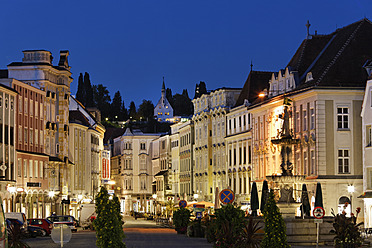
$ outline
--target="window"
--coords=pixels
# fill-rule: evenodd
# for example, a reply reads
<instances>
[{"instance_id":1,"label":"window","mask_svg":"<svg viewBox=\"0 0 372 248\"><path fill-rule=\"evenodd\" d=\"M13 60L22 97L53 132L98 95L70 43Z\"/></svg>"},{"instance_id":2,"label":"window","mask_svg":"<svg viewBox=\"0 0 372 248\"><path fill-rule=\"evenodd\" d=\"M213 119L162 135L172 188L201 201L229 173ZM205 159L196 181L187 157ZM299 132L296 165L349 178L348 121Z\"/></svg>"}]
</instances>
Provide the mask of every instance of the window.
<instances>
[{"instance_id":1,"label":"window","mask_svg":"<svg viewBox=\"0 0 372 248\"><path fill-rule=\"evenodd\" d=\"M39 107L38 103L39 102L35 101L35 117L38 117Z\"/></svg>"},{"instance_id":2,"label":"window","mask_svg":"<svg viewBox=\"0 0 372 248\"><path fill-rule=\"evenodd\" d=\"M24 130L24 142L27 143L28 141L28 130L26 127Z\"/></svg>"},{"instance_id":3,"label":"window","mask_svg":"<svg viewBox=\"0 0 372 248\"><path fill-rule=\"evenodd\" d=\"M34 175L36 179L38 176L39 170L38 165L38 161L34 161Z\"/></svg>"},{"instance_id":4,"label":"window","mask_svg":"<svg viewBox=\"0 0 372 248\"><path fill-rule=\"evenodd\" d=\"M243 149L243 164L246 164L246 156L247 158L246 153L246 146L244 146Z\"/></svg>"},{"instance_id":5,"label":"window","mask_svg":"<svg viewBox=\"0 0 372 248\"><path fill-rule=\"evenodd\" d=\"M19 109L20 114L22 111L22 106L23 106L22 102L22 98L20 95L19 100L19 105L18 103ZM0 103L1 105L1 100Z\"/></svg>"},{"instance_id":6,"label":"window","mask_svg":"<svg viewBox=\"0 0 372 248\"><path fill-rule=\"evenodd\" d=\"M310 109L310 128L311 130L315 129L315 111L312 107L312 109Z\"/></svg>"},{"instance_id":7,"label":"window","mask_svg":"<svg viewBox=\"0 0 372 248\"><path fill-rule=\"evenodd\" d=\"M350 169L349 160L350 162L349 154L349 150L347 149L339 149L338 152L338 173L343 174L345 174L350 173Z\"/></svg>"},{"instance_id":8,"label":"window","mask_svg":"<svg viewBox=\"0 0 372 248\"><path fill-rule=\"evenodd\" d=\"M23 163L24 177L25 178L27 178L27 160L26 159L22 160L25 161Z\"/></svg>"},{"instance_id":9,"label":"window","mask_svg":"<svg viewBox=\"0 0 372 248\"><path fill-rule=\"evenodd\" d=\"M141 143L140 146L141 150L146 150L146 143Z\"/></svg>"},{"instance_id":10,"label":"window","mask_svg":"<svg viewBox=\"0 0 372 248\"><path fill-rule=\"evenodd\" d=\"M140 169L142 170L146 170L146 156L144 155L142 155L140 159Z\"/></svg>"},{"instance_id":11,"label":"window","mask_svg":"<svg viewBox=\"0 0 372 248\"><path fill-rule=\"evenodd\" d=\"M239 126L240 128L242 123L241 116L239 116L239 117Z\"/></svg>"},{"instance_id":12,"label":"window","mask_svg":"<svg viewBox=\"0 0 372 248\"><path fill-rule=\"evenodd\" d=\"M27 114L28 114L28 100L26 97L24 100L24 113Z\"/></svg>"},{"instance_id":13,"label":"window","mask_svg":"<svg viewBox=\"0 0 372 248\"><path fill-rule=\"evenodd\" d=\"M232 166L232 151L233 150L229 149L229 156L230 166Z\"/></svg>"},{"instance_id":14,"label":"window","mask_svg":"<svg viewBox=\"0 0 372 248\"><path fill-rule=\"evenodd\" d=\"M236 148L234 148L234 164L235 166L237 161L235 160L237 160L236 157Z\"/></svg>"},{"instance_id":15,"label":"window","mask_svg":"<svg viewBox=\"0 0 372 248\"><path fill-rule=\"evenodd\" d=\"M35 130L35 145L38 145L38 139L39 137L38 130Z\"/></svg>"},{"instance_id":16,"label":"window","mask_svg":"<svg viewBox=\"0 0 372 248\"><path fill-rule=\"evenodd\" d=\"M315 160L316 162L315 157L315 151L313 150L312 149L310 153L311 157L311 171L310 171L313 176L315 173Z\"/></svg>"},{"instance_id":17,"label":"window","mask_svg":"<svg viewBox=\"0 0 372 248\"><path fill-rule=\"evenodd\" d=\"M29 160L29 176L30 178L33 177L33 161L31 160Z\"/></svg>"},{"instance_id":18,"label":"window","mask_svg":"<svg viewBox=\"0 0 372 248\"><path fill-rule=\"evenodd\" d=\"M371 133L372 129L371 131L371 125L367 125L366 128L366 146L369 147L371 146L372 136L372 131Z\"/></svg>"},{"instance_id":19,"label":"window","mask_svg":"<svg viewBox=\"0 0 372 248\"><path fill-rule=\"evenodd\" d=\"M29 137L30 135L29 139L29 143L32 144L33 144L33 130L31 129L30 128Z\"/></svg>"},{"instance_id":20,"label":"window","mask_svg":"<svg viewBox=\"0 0 372 248\"><path fill-rule=\"evenodd\" d=\"M45 177L44 176L44 172L43 163L41 160L39 163L40 177L41 178Z\"/></svg>"},{"instance_id":21,"label":"window","mask_svg":"<svg viewBox=\"0 0 372 248\"><path fill-rule=\"evenodd\" d=\"M307 151L304 151L303 153L304 169L305 175L309 174L308 173L308 155Z\"/></svg>"},{"instance_id":22,"label":"window","mask_svg":"<svg viewBox=\"0 0 372 248\"><path fill-rule=\"evenodd\" d=\"M296 128L295 126L296 132L298 132L300 131L300 115L298 111L296 113Z\"/></svg>"},{"instance_id":23,"label":"window","mask_svg":"<svg viewBox=\"0 0 372 248\"><path fill-rule=\"evenodd\" d=\"M33 116L33 100L30 100L30 115Z\"/></svg>"},{"instance_id":24,"label":"window","mask_svg":"<svg viewBox=\"0 0 372 248\"><path fill-rule=\"evenodd\" d=\"M337 117L338 129L348 129L349 127L349 114L348 107L338 107L337 110Z\"/></svg>"},{"instance_id":25,"label":"window","mask_svg":"<svg viewBox=\"0 0 372 248\"><path fill-rule=\"evenodd\" d=\"M23 134L22 130L22 126L19 126L18 138L19 138L18 140L21 144L22 142L22 132Z\"/></svg>"},{"instance_id":26,"label":"window","mask_svg":"<svg viewBox=\"0 0 372 248\"><path fill-rule=\"evenodd\" d=\"M307 131L307 110L303 110L303 131Z\"/></svg>"},{"instance_id":27,"label":"window","mask_svg":"<svg viewBox=\"0 0 372 248\"><path fill-rule=\"evenodd\" d=\"M22 171L22 159L18 158L18 162L17 175L19 177L21 177Z\"/></svg>"}]
</instances>

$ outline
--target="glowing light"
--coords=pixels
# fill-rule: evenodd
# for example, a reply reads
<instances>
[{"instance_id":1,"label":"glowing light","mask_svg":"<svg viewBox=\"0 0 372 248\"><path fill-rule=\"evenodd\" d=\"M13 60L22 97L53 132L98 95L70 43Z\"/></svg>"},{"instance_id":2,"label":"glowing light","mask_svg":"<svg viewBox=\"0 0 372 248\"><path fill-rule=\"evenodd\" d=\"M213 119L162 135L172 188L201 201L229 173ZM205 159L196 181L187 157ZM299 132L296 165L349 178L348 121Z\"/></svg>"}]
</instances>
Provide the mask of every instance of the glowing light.
<instances>
[{"instance_id":1,"label":"glowing light","mask_svg":"<svg viewBox=\"0 0 372 248\"><path fill-rule=\"evenodd\" d=\"M262 93L258 93L260 94L258 95L260 98L265 97L265 93L264 92L260 92Z\"/></svg>"},{"instance_id":2,"label":"glowing light","mask_svg":"<svg viewBox=\"0 0 372 248\"><path fill-rule=\"evenodd\" d=\"M348 185L348 192L350 193L354 193L355 189L354 185Z\"/></svg>"},{"instance_id":3,"label":"glowing light","mask_svg":"<svg viewBox=\"0 0 372 248\"><path fill-rule=\"evenodd\" d=\"M49 191L48 196L51 198L55 196L55 192L53 191Z\"/></svg>"}]
</instances>

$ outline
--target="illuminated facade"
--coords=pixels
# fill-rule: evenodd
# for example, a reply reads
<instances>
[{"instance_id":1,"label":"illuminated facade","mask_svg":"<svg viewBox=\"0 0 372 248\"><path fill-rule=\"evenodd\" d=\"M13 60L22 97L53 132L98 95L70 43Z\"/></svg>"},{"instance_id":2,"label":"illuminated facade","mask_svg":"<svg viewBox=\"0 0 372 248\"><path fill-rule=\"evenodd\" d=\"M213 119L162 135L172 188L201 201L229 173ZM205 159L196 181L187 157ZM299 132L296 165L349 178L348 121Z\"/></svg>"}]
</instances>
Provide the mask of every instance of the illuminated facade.
<instances>
[{"instance_id":1,"label":"illuminated facade","mask_svg":"<svg viewBox=\"0 0 372 248\"><path fill-rule=\"evenodd\" d=\"M195 192L199 195L199 200L214 201L216 187L223 188L227 187L226 150L224 138L226 134L226 115L235 104L239 96L241 89L227 88L220 88L208 94L204 94L198 98L192 100L194 107L194 114L192 118L194 125L194 135L195 139L194 152L195 164L194 168L195 182Z\"/></svg>"},{"instance_id":2,"label":"illuminated facade","mask_svg":"<svg viewBox=\"0 0 372 248\"><path fill-rule=\"evenodd\" d=\"M163 82L161 92L161 97L158 102L154 109L154 115L156 119L160 122L172 122L177 121L173 119L173 109L171 105L166 97L166 91L165 86L164 79L163 77Z\"/></svg>"}]
</instances>

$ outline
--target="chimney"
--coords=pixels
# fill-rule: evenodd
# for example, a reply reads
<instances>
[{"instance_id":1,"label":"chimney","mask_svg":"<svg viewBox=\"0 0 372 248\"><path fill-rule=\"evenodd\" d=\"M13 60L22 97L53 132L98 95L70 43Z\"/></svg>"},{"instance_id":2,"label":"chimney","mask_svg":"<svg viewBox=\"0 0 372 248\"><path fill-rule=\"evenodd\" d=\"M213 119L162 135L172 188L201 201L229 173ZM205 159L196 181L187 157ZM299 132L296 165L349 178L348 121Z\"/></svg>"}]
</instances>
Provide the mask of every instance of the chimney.
<instances>
[{"instance_id":1,"label":"chimney","mask_svg":"<svg viewBox=\"0 0 372 248\"><path fill-rule=\"evenodd\" d=\"M69 70L72 67L69 67L68 61L69 51L67 50L61 50L60 53L60 59L58 65L58 66L63 67Z\"/></svg>"}]
</instances>

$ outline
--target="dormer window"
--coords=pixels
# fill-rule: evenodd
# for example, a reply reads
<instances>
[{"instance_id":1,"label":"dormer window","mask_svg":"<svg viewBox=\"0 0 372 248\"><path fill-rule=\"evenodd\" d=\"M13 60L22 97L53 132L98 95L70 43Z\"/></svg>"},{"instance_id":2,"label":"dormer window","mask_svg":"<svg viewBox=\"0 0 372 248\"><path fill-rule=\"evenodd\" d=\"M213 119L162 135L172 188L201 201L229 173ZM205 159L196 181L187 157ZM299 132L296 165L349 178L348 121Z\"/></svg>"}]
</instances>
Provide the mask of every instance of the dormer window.
<instances>
[{"instance_id":1,"label":"dormer window","mask_svg":"<svg viewBox=\"0 0 372 248\"><path fill-rule=\"evenodd\" d=\"M308 72L306 76L306 82L313 80L313 77L311 72Z\"/></svg>"}]
</instances>

